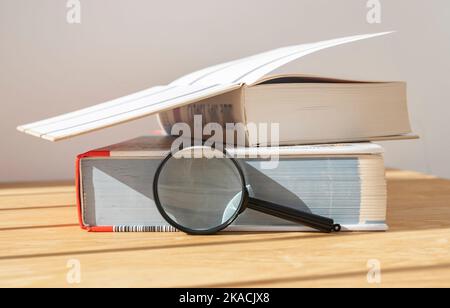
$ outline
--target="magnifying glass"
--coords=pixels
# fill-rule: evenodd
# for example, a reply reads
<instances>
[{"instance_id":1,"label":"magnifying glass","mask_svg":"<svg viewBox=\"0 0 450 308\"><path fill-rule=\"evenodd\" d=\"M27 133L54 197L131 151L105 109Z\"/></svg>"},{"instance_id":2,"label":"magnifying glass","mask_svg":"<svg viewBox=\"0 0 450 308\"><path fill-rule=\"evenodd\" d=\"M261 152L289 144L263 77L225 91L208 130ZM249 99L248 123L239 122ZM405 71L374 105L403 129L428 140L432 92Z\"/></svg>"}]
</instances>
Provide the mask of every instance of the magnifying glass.
<instances>
[{"instance_id":1,"label":"magnifying glass","mask_svg":"<svg viewBox=\"0 0 450 308\"><path fill-rule=\"evenodd\" d=\"M169 224L181 231L193 235L207 235L214 234L226 228L234 222L238 216L248 208L257 211L306 226L326 233L337 232L341 231L341 225L335 224L332 219L308 213L292 208L250 197L248 188L243 171L238 162L225 151L220 151L214 148L202 146L184 149L168 155L161 164L156 172L153 187L155 202L159 211Z\"/></svg>"}]
</instances>

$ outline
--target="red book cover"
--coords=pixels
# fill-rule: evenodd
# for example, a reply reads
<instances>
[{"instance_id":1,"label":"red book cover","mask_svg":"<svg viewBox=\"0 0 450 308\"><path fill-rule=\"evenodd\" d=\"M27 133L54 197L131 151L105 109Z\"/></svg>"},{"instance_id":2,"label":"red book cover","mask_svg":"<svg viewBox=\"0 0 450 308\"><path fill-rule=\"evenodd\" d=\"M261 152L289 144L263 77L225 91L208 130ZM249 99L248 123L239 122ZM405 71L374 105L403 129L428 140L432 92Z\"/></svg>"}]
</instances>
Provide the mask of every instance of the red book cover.
<instances>
[{"instance_id":1,"label":"red book cover","mask_svg":"<svg viewBox=\"0 0 450 308\"><path fill-rule=\"evenodd\" d=\"M113 226L103 226L89 227L84 225L83 218L81 199L81 176L80 167L82 158L103 157L110 157L110 150L100 150L98 151L91 151L77 156L76 161L76 172L75 170L76 177L76 189L77 207L78 213L79 223L82 229L91 232L113 232Z\"/></svg>"}]
</instances>

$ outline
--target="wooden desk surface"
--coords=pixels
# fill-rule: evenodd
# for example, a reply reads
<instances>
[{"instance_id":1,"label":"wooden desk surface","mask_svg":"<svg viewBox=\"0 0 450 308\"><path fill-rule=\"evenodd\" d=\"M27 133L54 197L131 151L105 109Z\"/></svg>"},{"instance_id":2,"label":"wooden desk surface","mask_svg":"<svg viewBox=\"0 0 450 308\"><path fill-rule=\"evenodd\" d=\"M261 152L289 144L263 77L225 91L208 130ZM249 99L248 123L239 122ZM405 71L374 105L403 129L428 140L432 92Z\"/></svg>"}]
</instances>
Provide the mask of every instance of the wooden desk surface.
<instances>
[{"instance_id":1,"label":"wooden desk surface","mask_svg":"<svg viewBox=\"0 0 450 308\"><path fill-rule=\"evenodd\" d=\"M50 184L0 185L0 287L242 287L399 287L403 286L420 287L450 287L450 182L421 174L399 171L389 171L389 222L392 229L386 233L356 233L333 235L298 233L250 234L232 234L207 237L191 237L181 234L94 234L81 231L77 225L73 186L69 183ZM377 260L381 266L381 284L368 284L368 260ZM69 260L79 260L81 267L81 284L70 285L67 280L67 273L72 273Z\"/></svg>"}]
</instances>

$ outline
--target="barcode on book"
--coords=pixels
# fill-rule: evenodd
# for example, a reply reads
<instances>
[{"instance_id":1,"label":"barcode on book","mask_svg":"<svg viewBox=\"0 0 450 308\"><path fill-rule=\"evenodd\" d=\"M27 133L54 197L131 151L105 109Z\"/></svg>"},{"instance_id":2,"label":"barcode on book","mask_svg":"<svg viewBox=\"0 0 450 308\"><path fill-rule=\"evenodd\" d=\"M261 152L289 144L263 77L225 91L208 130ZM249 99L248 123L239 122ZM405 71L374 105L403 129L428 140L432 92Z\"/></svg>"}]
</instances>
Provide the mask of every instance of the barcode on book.
<instances>
[{"instance_id":1,"label":"barcode on book","mask_svg":"<svg viewBox=\"0 0 450 308\"><path fill-rule=\"evenodd\" d=\"M113 232L120 233L132 232L136 233L145 232L179 232L177 229L171 226L117 226L113 227Z\"/></svg>"}]
</instances>

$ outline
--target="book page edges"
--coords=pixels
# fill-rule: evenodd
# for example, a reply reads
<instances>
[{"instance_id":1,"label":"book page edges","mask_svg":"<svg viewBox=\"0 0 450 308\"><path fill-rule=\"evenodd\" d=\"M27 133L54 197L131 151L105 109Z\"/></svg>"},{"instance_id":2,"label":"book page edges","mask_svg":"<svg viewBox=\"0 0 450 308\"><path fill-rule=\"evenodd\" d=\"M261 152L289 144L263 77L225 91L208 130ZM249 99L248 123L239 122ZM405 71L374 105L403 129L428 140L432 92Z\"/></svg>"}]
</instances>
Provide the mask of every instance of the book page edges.
<instances>
[{"instance_id":1,"label":"book page edges","mask_svg":"<svg viewBox=\"0 0 450 308\"><path fill-rule=\"evenodd\" d=\"M384 150L382 146L371 143L347 143L345 144L330 144L294 146L285 146L272 148L262 147L255 148L237 147L228 147L230 154L239 155L277 155L282 156L303 155L307 156L322 155L350 155L383 154ZM111 157L128 157L159 158L164 157L169 154L172 142L175 140L175 137L167 136L144 136L118 144L105 147L97 150L99 152L109 152Z\"/></svg>"},{"instance_id":2,"label":"book page edges","mask_svg":"<svg viewBox=\"0 0 450 308\"><path fill-rule=\"evenodd\" d=\"M135 116L121 120L119 120L111 124L105 125L100 125L96 127L91 129L87 129L82 131L65 135L60 135L56 136L51 134L45 134L36 129L31 128L27 129L26 126L33 126L34 122L29 124L20 126L17 129L22 132L48 141L55 142L64 140L72 138L78 136L101 130L130 122L163 112L171 110L188 105L190 105L200 101L214 97L230 92L240 89L243 85L234 85L232 84L227 86L225 85L220 87L220 90L193 98L189 100L181 102L175 105L171 105L167 107L163 107L157 110L147 113L140 114L139 116Z\"/></svg>"}]
</instances>

